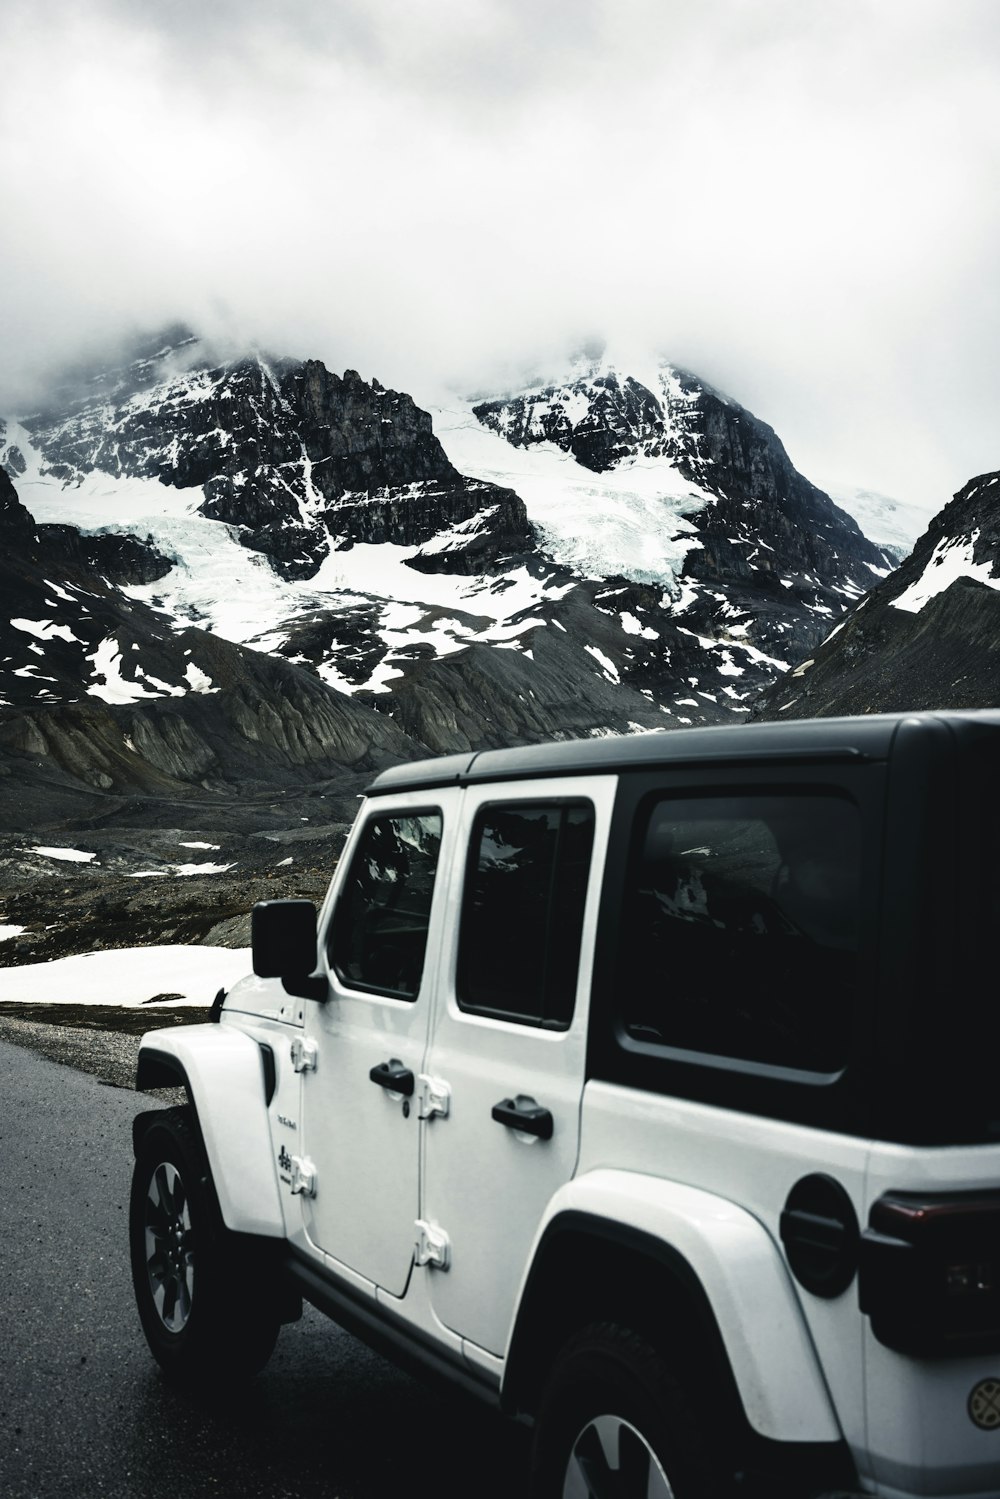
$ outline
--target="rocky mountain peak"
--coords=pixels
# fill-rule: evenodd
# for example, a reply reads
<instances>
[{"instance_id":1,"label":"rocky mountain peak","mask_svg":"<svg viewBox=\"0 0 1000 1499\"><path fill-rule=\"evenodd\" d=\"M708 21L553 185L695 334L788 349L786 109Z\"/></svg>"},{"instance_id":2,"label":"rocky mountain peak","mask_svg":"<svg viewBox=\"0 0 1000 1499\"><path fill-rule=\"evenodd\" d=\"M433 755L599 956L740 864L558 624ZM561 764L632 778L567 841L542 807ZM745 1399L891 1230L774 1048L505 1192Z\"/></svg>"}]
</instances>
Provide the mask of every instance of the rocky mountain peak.
<instances>
[{"instance_id":1,"label":"rocky mountain peak","mask_svg":"<svg viewBox=\"0 0 1000 1499\"><path fill-rule=\"evenodd\" d=\"M888 577L865 596L809 659L778 680L763 695L756 716L800 717L846 713L995 706L1000 699L1000 471L972 478L934 518L908 558Z\"/></svg>"},{"instance_id":2,"label":"rocky mountain peak","mask_svg":"<svg viewBox=\"0 0 1000 1499\"><path fill-rule=\"evenodd\" d=\"M236 528L242 544L263 554L279 574L288 579L313 577L330 552L361 541L421 544L456 526L475 521L475 546L465 547L461 538L434 553L426 565L464 570L485 565L492 554L529 543L527 522L517 497L468 482L454 468L434 434L430 417L408 395L365 380L353 369L338 377L317 360L276 359L260 353L216 365L203 355L197 340L180 327L148 342L148 348L122 366L62 383L65 404L22 417L22 426L36 450L41 475L71 486L96 473L119 479L154 479L172 488L200 491L199 512Z\"/></svg>"}]
</instances>

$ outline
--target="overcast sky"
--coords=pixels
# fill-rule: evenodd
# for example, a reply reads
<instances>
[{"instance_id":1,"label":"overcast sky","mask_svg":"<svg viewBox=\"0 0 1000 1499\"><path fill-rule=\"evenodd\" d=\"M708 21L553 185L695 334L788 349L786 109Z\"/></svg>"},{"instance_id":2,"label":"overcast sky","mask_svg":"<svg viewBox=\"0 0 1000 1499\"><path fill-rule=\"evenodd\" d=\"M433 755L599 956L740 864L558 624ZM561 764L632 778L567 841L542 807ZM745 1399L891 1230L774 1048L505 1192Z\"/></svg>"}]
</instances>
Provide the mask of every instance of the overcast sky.
<instances>
[{"instance_id":1,"label":"overcast sky","mask_svg":"<svg viewBox=\"0 0 1000 1499\"><path fill-rule=\"evenodd\" d=\"M5 406L29 400L39 369L89 340L180 316L211 332L374 376L426 400L442 382L488 389L531 362L544 365L590 336L667 355L726 390L776 427L797 466L821 484L840 477L936 509L973 474L1000 467L1000 203L1000 5L994 0L82 0L5 0L0 21L3 168L0 207L0 396Z\"/></svg>"}]
</instances>

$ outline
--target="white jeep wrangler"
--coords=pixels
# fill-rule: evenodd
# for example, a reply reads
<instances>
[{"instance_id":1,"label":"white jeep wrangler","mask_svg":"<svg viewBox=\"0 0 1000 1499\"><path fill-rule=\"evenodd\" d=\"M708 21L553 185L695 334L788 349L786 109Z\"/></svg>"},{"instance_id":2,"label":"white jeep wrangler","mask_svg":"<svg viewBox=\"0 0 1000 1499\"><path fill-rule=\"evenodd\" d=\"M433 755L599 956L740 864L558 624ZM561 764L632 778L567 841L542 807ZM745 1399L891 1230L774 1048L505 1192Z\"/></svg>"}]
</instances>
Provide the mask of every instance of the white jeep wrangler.
<instances>
[{"instance_id":1,"label":"white jeep wrangler","mask_svg":"<svg viewBox=\"0 0 1000 1499\"><path fill-rule=\"evenodd\" d=\"M254 908L254 973L216 999L211 1023L150 1033L141 1043L137 1087L184 1084L188 1106L138 1116L130 1243L138 1308L154 1357L179 1381L256 1371L304 1298L380 1349L443 1374L533 1425L532 1491L540 1497L613 1494L635 1499L749 1494L1000 1495L1000 1127L995 960L1000 912L1000 712L927 714L706 729L454 756L390 769L371 785L319 916L307 902L269 902Z\"/></svg>"}]
</instances>

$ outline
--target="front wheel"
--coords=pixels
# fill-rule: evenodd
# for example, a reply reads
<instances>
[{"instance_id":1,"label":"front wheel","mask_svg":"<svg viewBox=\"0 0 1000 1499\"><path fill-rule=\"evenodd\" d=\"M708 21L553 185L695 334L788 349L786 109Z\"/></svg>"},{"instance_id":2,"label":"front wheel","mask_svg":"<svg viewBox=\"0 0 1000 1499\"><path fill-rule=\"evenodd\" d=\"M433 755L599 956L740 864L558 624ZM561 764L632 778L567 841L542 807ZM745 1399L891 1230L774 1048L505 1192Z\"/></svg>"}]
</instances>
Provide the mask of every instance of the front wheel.
<instances>
[{"instance_id":1,"label":"front wheel","mask_svg":"<svg viewBox=\"0 0 1000 1499\"><path fill-rule=\"evenodd\" d=\"M613 1494L619 1499L725 1499L733 1490L718 1452L710 1446L679 1382L658 1351L629 1329L608 1322L587 1327L568 1342L556 1358L537 1411L532 1469L532 1499L598 1499Z\"/></svg>"},{"instance_id":2,"label":"front wheel","mask_svg":"<svg viewBox=\"0 0 1000 1499\"><path fill-rule=\"evenodd\" d=\"M155 1116L139 1141L130 1198L130 1247L133 1282L140 1321L153 1356L176 1384L201 1385L207 1381L245 1379L261 1369L272 1351L281 1322L270 1263L256 1244L225 1229L202 1143L191 1108L169 1109Z\"/></svg>"}]
</instances>

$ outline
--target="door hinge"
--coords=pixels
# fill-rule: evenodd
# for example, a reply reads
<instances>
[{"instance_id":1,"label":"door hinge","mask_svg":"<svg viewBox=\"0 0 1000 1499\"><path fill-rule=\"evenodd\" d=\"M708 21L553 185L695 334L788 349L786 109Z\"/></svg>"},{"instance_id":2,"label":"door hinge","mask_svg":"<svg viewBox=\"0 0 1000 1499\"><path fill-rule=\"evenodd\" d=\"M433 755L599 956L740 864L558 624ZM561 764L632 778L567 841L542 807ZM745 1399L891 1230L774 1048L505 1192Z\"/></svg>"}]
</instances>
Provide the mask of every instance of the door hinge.
<instances>
[{"instance_id":1,"label":"door hinge","mask_svg":"<svg viewBox=\"0 0 1000 1499\"><path fill-rule=\"evenodd\" d=\"M450 1261L450 1241L446 1233L438 1226L423 1220L417 1220L415 1224L416 1232L415 1261L418 1266L428 1265L444 1270L448 1269Z\"/></svg>"},{"instance_id":2,"label":"door hinge","mask_svg":"<svg viewBox=\"0 0 1000 1499\"><path fill-rule=\"evenodd\" d=\"M318 1058L317 1043L313 1039L297 1038L291 1042L290 1049L291 1061L295 1072L299 1073L311 1070L316 1070Z\"/></svg>"},{"instance_id":3,"label":"door hinge","mask_svg":"<svg viewBox=\"0 0 1000 1499\"><path fill-rule=\"evenodd\" d=\"M314 1163L307 1157L292 1156L290 1169L292 1194L300 1194L306 1197L313 1197L316 1193L316 1169Z\"/></svg>"},{"instance_id":4,"label":"door hinge","mask_svg":"<svg viewBox=\"0 0 1000 1499\"><path fill-rule=\"evenodd\" d=\"M417 1081L418 1118L422 1120L436 1116L447 1117L450 1110L451 1089L449 1084L438 1078L425 1074L419 1074Z\"/></svg>"}]
</instances>

